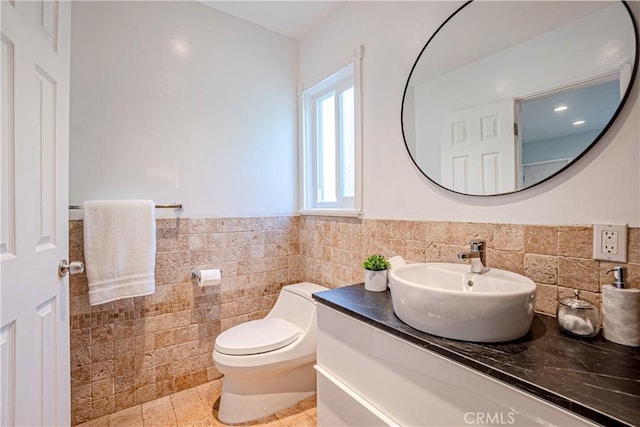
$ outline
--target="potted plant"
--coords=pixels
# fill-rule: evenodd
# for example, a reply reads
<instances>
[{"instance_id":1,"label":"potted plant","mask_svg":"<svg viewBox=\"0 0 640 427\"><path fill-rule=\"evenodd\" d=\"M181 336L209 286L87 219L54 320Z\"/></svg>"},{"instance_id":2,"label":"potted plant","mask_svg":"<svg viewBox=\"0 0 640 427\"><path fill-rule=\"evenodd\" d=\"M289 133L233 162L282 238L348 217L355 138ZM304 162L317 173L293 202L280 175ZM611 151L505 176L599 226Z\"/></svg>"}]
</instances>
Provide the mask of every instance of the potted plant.
<instances>
[{"instance_id":1,"label":"potted plant","mask_svg":"<svg viewBox=\"0 0 640 427\"><path fill-rule=\"evenodd\" d=\"M365 270L365 289L371 291L379 292L387 290L387 275L390 265L388 261L384 256L377 254L372 254L363 261L362 265Z\"/></svg>"}]
</instances>

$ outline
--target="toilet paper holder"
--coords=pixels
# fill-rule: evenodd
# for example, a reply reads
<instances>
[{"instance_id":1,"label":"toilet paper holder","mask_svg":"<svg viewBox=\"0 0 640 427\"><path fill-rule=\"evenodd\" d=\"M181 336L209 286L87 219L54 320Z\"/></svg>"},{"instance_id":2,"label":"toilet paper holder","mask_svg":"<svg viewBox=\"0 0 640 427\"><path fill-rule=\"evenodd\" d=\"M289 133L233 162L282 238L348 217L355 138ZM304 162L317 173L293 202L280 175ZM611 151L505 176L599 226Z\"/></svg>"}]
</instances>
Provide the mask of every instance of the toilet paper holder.
<instances>
[{"instance_id":1,"label":"toilet paper holder","mask_svg":"<svg viewBox=\"0 0 640 427\"><path fill-rule=\"evenodd\" d=\"M191 283L196 285L200 282L202 277L202 273L200 269L195 268L190 271L190 279ZM220 273L222 273L222 271L220 268Z\"/></svg>"}]
</instances>

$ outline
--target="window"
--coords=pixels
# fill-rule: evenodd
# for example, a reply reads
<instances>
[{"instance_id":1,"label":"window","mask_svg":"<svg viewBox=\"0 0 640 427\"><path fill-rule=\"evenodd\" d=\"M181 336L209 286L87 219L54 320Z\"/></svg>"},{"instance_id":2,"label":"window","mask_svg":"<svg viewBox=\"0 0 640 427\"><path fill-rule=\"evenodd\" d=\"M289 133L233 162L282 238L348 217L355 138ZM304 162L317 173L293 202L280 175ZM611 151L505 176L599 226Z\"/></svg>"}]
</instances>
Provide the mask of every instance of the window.
<instances>
[{"instance_id":1,"label":"window","mask_svg":"<svg viewBox=\"0 0 640 427\"><path fill-rule=\"evenodd\" d=\"M362 48L356 50L355 61L317 84L302 92L302 166L301 187L302 213L311 213L328 214L333 213L358 215L361 209L360 196L360 160L361 156L359 122L359 73Z\"/></svg>"}]
</instances>

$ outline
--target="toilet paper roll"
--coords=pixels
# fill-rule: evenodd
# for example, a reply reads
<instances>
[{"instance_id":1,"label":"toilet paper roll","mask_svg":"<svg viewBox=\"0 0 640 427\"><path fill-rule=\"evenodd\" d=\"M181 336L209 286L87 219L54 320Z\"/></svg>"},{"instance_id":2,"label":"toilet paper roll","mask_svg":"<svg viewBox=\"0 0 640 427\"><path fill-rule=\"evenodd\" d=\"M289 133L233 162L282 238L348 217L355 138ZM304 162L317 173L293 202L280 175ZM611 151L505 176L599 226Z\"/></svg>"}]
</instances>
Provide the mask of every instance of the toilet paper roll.
<instances>
[{"instance_id":1,"label":"toilet paper roll","mask_svg":"<svg viewBox=\"0 0 640 427\"><path fill-rule=\"evenodd\" d=\"M603 335L605 339L620 344L628 346L636 347L640 346L640 289L626 289L616 288L607 284L602 290L603 294L602 298L603 316Z\"/></svg>"},{"instance_id":2,"label":"toilet paper roll","mask_svg":"<svg viewBox=\"0 0 640 427\"><path fill-rule=\"evenodd\" d=\"M192 272L192 276L196 276L198 286L201 287L216 286L220 284L221 278L221 271L218 269L207 269L203 270L199 270Z\"/></svg>"}]
</instances>

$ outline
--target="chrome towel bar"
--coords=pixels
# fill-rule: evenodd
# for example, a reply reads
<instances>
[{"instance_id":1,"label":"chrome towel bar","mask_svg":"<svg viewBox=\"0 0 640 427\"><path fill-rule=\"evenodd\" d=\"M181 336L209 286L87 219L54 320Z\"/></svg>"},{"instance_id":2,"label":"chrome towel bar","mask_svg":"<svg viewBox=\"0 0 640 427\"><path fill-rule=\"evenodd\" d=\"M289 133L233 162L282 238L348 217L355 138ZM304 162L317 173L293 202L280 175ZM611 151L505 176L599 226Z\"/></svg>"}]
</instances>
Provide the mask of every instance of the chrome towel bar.
<instances>
[{"instance_id":1,"label":"chrome towel bar","mask_svg":"<svg viewBox=\"0 0 640 427\"><path fill-rule=\"evenodd\" d=\"M157 209L172 209L180 210L184 209L182 203L176 202L175 203L169 204L156 204L155 207ZM74 210L82 209L82 205L77 204L79 205L69 205L69 209L76 209Z\"/></svg>"}]
</instances>

